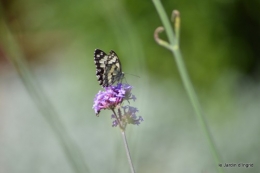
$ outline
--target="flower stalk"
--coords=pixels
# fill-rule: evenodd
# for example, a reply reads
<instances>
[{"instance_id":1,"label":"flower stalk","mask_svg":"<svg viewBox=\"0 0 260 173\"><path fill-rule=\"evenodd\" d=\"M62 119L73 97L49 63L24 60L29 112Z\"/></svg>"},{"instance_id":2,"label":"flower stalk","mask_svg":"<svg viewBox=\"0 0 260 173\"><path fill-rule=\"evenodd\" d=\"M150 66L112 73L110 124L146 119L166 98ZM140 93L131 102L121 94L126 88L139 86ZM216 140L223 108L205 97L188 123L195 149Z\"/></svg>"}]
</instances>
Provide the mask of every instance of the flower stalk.
<instances>
[{"instance_id":1,"label":"flower stalk","mask_svg":"<svg viewBox=\"0 0 260 173\"><path fill-rule=\"evenodd\" d=\"M132 87L131 85L118 83L116 86L112 86L104 87L105 91L99 91L95 97L94 102L93 108L97 116L98 116L101 110L103 110L107 109L112 111L113 113L110 117L115 120L112 123L112 127L114 127L119 126L122 136L127 156L127 157L131 171L131 173L135 173L135 171L130 154L130 153L126 137L125 131L128 124L139 125L143 119L141 116L137 117L136 114L138 111L138 109L129 105L123 106L123 101L127 101L130 105L130 100L136 100L136 97L131 93Z\"/></svg>"},{"instance_id":2,"label":"flower stalk","mask_svg":"<svg viewBox=\"0 0 260 173\"><path fill-rule=\"evenodd\" d=\"M135 171L132 161L129 149L127 140L126 136L125 131L123 131L121 132L124 143L125 148L127 156L127 157L131 171L131 173L135 173Z\"/></svg>"},{"instance_id":3,"label":"flower stalk","mask_svg":"<svg viewBox=\"0 0 260 173\"><path fill-rule=\"evenodd\" d=\"M160 45L166 48L172 52L174 56L177 66L186 91L193 107L197 119L205 137L208 143L209 147L214 159L216 167L218 171L218 172L223 173L223 170L218 166L221 161L220 157L214 142L213 139L212 135L211 135L205 119L204 114L200 105L199 101L192 84L186 69L180 49L179 43L180 33L180 13L176 10L173 11L172 16L172 20L174 23L174 32L163 7L160 0L153 0L153 2L159 15L164 26L164 28L160 27L158 27L155 31L154 36L155 34L155 41ZM166 42L160 39L158 35L165 29L166 33L169 40L169 43Z\"/></svg>"}]
</instances>

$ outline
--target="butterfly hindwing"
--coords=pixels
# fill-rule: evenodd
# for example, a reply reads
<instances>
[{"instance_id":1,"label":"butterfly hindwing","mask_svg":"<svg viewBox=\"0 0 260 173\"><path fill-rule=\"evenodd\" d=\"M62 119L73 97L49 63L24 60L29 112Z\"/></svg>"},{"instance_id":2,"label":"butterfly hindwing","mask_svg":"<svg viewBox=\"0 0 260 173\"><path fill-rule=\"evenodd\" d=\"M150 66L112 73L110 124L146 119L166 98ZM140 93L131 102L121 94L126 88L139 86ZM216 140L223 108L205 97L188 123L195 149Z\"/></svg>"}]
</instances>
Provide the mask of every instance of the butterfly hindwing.
<instances>
[{"instance_id":1,"label":"butterfly hindwing","mask_svg":"<svg viewBox=\"0 0 260 173\"><path fill-rule=\"evenodd\" d=\"M96 75L100 85L104 86L102 87L107 87L113 85L116 81L120 81L124 77L124 73L122 71L120 60L115 52L111 50L109 55L108 53L108 55L103 51L99 49L96 49L94 53L94 60L96 67Z\"/></svg>"}]
</instances>

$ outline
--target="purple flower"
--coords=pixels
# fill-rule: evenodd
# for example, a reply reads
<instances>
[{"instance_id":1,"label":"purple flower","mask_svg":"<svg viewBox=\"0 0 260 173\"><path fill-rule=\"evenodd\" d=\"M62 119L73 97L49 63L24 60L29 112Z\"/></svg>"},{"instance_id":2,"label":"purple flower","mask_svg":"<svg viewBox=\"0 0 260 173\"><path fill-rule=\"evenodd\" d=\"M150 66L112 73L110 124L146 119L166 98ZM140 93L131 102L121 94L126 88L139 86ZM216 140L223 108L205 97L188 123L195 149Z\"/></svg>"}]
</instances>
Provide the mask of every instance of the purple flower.
<instances>
[{"instance_id":1,"label":"purple flower","mask_svg":"<svg viewBox=\"0 0 260 173\"><path fill-rule=\"evenodd\" d=\"M121 117L122 126L125 128L127 124L130 124L139 125L143 119L141 116L137 117L136 114L138 111L138 109L134 107L128 105L126 106L122 106L123 110L123 114L119 117ZM112 126L115 127L118 125L118 120L117 122L116 115L113 114L111 117L111 118L116 119L115 121L114 119ZM119 112L121 112L120 110Z\"/></svg>"},{"instance_id":2,"label":"purple flower","mask_svg":"<svg viewBox=\"0 0 260 173\"><path fill-rule=\"evenodd\" d=\"M132 90L132 86L125 84L118 83L116 86L113 86L105 87L105 91L99 91L95 97L94 102L93 108L97 116L99 116L98 115L102 109L114 109L117 107L119 107L124 100L128 100L132 99L134 100L136 99L134 95L132 95L131 90Z\"/></svg>"},{"instance_id":3,"label":"purple flower","mask_svg":"<svg viewBox=\"0 0 260 173\"><path fill-rule=\"evenodd\" d=\"M131 93L132 89L132 85L124 84L119 83L115 86L104 87L105 91L99 91L95 96L93 108L97 116L99 116L98 115L102 109L108 109L113 111L113 116L112 114L111 119L113 119L112 126L114 127L119 126L121 130L125 130L127 124L131 124L138 125L143 121L143 118L140 116L137 117L136 113L138 112L138 109L134 107L128 105L122 106L122 102L126 99L129 104L129 100L136 100L136 97ZM122 111L121 110L122 107Z\"/></svg>"},{"instance_id":4,"label":"purple flower","mask_svg":"<svg viewBox=\"0 0 260 173\"><path fill-rule=\"evenodd\" d=\"M131 93L132 87L132 86L125 84L124 84L125 98L125 100L131 100L131 99L135 101L136 99L136 97Z\"/></svg>"},{"instance_id":5,"label":"purple flower","mask_svg":"<svg viewBox=\"0 0 260 173\"><path fill-rule=\"evenodd\" d=\"M132 124L139 125L142 120L143 122L143 118L141 116L137 117L136 114L139 110L136 108L128 105L123 107L124 111L124 115L128 124Z\"/></svg>"}]
</instances>

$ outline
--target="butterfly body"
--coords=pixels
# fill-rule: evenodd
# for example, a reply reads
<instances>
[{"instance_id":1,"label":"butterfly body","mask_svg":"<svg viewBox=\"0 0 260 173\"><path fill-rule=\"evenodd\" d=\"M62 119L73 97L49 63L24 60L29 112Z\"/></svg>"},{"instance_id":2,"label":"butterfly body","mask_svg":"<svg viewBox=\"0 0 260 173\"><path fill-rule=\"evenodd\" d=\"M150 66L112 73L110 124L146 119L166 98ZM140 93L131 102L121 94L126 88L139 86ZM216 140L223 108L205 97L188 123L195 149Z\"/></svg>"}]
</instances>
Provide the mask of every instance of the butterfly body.
<instances>
[{"instance_id":1,"label":"butterfly body","mask_svg":"<svg viewBox=\"0 0 260 173\"><path fill-rule=\"evenodd\" d=\"M116 82L118 82L122 80L124 76L124 74L122 71L121 64L119 59L116 53L112 50L111 49L110 54L107 54L103 51L99 49L95 49L94 54L94 62L96 66L96 75L100 85L104 86L102 87L107 87L112 85Z\"/></svg>"}]
</instances>

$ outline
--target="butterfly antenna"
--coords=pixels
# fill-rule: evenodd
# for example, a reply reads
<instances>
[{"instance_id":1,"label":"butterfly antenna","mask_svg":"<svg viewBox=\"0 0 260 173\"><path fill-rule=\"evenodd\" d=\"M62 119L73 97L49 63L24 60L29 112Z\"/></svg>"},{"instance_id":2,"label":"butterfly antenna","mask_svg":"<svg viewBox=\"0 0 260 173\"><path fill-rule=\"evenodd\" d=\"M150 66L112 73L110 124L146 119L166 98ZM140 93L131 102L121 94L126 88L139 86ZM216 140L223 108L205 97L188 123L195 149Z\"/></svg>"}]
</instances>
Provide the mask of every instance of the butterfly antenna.
<instances>
[{"instance_id":1,"label":"butterfly antenna","mask_svg":"<svg viewBox=\"0 0 260 173\"><path fill-rule=\"evenodd\" d=\"M127 74L140 78L140 76L128 73L124 73Z\"/></svg>"},{"instance_id":2,"label":"butterfly antenna","mask_svg":"<svg viewBox=\"0 0 260 173\"><path fill-rule=\"evenodd\" d=\"M128 85L127 79L126 81L126 77L124 77L125 80Z\"/></svg>"}]
</instances>

